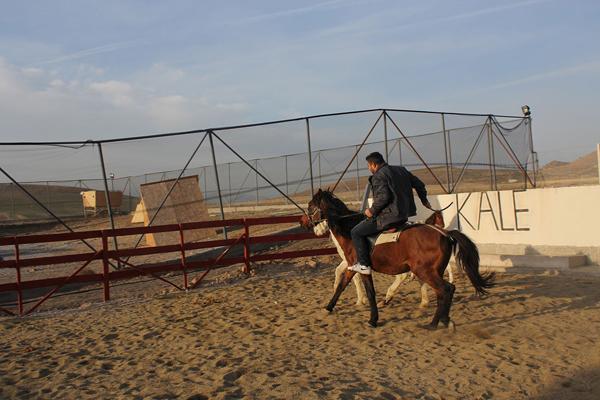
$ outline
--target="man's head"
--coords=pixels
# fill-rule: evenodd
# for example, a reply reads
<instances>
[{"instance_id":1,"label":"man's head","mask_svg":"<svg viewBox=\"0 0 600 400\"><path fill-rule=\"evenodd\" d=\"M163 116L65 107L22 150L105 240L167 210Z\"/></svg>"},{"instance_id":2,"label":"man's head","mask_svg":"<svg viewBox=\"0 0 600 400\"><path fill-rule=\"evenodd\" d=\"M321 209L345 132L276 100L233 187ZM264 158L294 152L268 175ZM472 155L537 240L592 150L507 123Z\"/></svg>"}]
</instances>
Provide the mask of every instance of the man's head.
<instances>
[{"instance_id":1,"label":"man's head","mask_svg":"<svg viewBox=\"0 0 600 400\"><path fill-rule=\"evenodd\" d=\"M386 163L381 153L377 152L374 152L369 154L366 158L368 166L369 171L373 174L382 166Z\"/></svg>"}]
</instances>

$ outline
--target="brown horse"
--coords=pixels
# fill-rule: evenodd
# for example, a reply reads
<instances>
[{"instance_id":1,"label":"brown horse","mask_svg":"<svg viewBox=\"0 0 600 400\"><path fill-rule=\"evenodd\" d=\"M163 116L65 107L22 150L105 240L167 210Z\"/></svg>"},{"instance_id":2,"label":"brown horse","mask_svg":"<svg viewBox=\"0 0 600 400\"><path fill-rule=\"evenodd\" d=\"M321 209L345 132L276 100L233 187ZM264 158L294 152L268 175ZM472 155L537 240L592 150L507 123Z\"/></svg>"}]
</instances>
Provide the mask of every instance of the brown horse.
<instances>
[{"instance_id":1,"label":"brown horse","mask_svg":"<svg viewBox=\"0 0 600 400\"><path fill-rule=\"evenodd\" d=\"M382 274L395 275L410 271L434 290L437 300L437 308L431 323L423 327L427 329L436 329L440 321L447 327L450 322L450 309L455 288L453 284L444 280L443 275L452 253L456 253L456 263L466 274L478 294L483 296L494 284L494 274L479 274L479 255L477 247L468 237L457 230L448 231L423 224L415 224L404 230L397 242L386 243L376 246L371 256L373 270ZM306 227L312 226L316 221L327 220L329 227L343 250L348 264L351 265L356 262L356 254L351 238L350 232L353 227L366 217L362 214L351 210L330 191L319 189L308 204L308 214L301 223ZM371 313L369 323L373 327L377 326L378 312L372 275L361 275L369 301ZM326 309L331 313L341 294L356 273L347 269Z\"/></svg>"}]
</instances>

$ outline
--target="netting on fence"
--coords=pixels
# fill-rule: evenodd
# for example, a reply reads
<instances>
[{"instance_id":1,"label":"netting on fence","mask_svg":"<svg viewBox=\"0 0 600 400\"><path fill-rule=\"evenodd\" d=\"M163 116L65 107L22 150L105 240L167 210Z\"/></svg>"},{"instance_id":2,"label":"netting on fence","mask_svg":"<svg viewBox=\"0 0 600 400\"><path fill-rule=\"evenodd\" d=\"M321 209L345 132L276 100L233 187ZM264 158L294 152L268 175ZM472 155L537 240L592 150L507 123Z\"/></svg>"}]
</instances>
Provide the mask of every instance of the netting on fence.
<instances>
[{"instance_id":1,"label":"netting on fence","mask_svg":"<svg viewBox=\"0 0 600 400\"><path fill-rule=\"evenodd\" d=\"M214 219L299 213L316 189L336 186L336 194L351 204L359 204L369 175L365 160L367 154L376 150L386 155L390 164L403 164L424 181L430 194L499 189L524 188L534 185L534 157L529 118L380 109L301 118L286 121L146 137L74 143L0 144L0 223L9 224L63 220L56 229L84 230L94 226L107 226L108 202L112 205L112 223L117 227L137 226L175 221L175 213L182 219ZM106 189L112 194L106 199Z\"/></svg>"}]
</instances>

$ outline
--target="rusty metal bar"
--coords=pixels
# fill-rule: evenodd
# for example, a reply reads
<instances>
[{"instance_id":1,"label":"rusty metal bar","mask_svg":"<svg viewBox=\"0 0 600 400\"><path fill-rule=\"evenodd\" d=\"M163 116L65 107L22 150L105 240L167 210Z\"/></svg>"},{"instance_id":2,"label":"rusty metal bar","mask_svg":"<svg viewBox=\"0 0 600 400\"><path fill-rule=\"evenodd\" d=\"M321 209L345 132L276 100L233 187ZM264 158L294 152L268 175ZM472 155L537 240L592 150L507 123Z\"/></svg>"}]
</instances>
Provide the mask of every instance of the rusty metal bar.
<instances>
[{"instance_id":1,"label":"rusty metal bar","mask_svg":"<svg viewBox=\"0 0 600 400\"><path fill-rule=\"evenodd\" d=\"M188 290L188 280L187 271L186 266L187 268L187 263L185 251L185 247L184 232L180 223L179 225L180 247L181 248L180 253L181 251L181 262L183 273L183 282L184 282L183 286L185 290Z\"/></svg>"},{"instance_id":2,"label":"rusty metal bar","mask_svg":"<svg viewBox=\"0 0 600 400\"><path fill-rule=\"evenodd\" d=\"M109 266L108 253L108 238L104 231L102 233L102 244L103 250L102 248L103 271L103 296L104 302L110 301L110 292L109 273L108 264Z\"/></svg>"},{"instance_id":3,"label":"rusty metal bar","mask_svg":"<svg viewBox=\"0 0 600 400\"><path fill-rule=\"evenodd\" d=\"M246 274L250 273L251 268L249 258L250 260L250 255L249 234L250 236L249 230L249 226L246 219L244 219L244 247L243 251L244 263L244 267L243 272L248 273Z\"/></svg>"},{"instance_id":4,"label":"rusty metal bar","mask_svg":"<svg viewBox=\"0 0 600 400\"><path fill-rule=\"evenodd\" d=\"M98 251L87 261L79 268L73 273L64 279L61 284L57 286L49 292L31 308L22 315L27 315L31 313L36 309L42 304L58 290L65 285L76 275L81 271L94 260L100 256L101 252L102 251Z\"/></svg>"},{"instance_id":5,"label":"rusty metal bar","mask_svg":"<svg viewBox=\"0 0 600 400\"><path fill-rule=\"evenodd\" d=\"M20 251L18 243L15 237L15 242L14 246L15 250L16 277L17 277L17 293L18 313L19 317L23 315L23 293L21 285L22 283L21 275L20 256Z\"/></svg>"},{"instance_id":6,"label":"rusty metal bar","mask_svg":"<svg viewBox=\"0 0 600 400\"><path fill-rule=\"evenodd\" d=\"M244 233L231 245L224 250L213 262L211 266L209 266L205 272L196 280L194 280L192 284L191 289L195 289L201 282L204 278L213 268L216 265L221 261L226 254L228 254L231 249L246 237L245 233Z\"/></svg>"}]
</instances>

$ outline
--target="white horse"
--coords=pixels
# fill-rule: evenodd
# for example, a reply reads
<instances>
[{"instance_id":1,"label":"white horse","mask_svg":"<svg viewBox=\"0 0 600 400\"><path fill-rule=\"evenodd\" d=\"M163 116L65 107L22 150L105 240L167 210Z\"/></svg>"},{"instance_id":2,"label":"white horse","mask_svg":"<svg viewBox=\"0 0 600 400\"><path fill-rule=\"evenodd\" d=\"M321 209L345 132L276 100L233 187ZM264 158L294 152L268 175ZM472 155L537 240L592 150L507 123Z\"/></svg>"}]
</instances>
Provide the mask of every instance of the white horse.
<instances>
[{"instance_id":1,"label":"white horse","mask_svg":"<svg viewBox=\"0 0 600 400\"><path fill-rule=\"evenodd\" d=\"M342 260L335 270L335 278L333 286L333 291L337 288L338 284L347 268L348 264L345 258L344 253L334 236L329 230L327 221L323 221L313 227L315 235L320 237L330 232L330 238L335 245L338 253ZM385 298L378 306L381 307L386 305L390 302L397 292L402 283L409 282L417 278L410 272L397 275L394 281L387 290ZM357 305L368 305L368 298L360 278L359 274L355 274L352 280L355 286L357 295ZM426 283L420 282L421 301L420 308L427 307L429 303ZM449 281L453 283L453 276L452 269L449 265L448 270L449 276Z\"/></svg>"}]
</instances>

